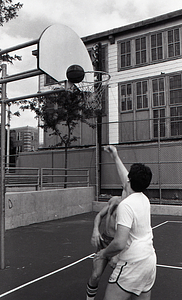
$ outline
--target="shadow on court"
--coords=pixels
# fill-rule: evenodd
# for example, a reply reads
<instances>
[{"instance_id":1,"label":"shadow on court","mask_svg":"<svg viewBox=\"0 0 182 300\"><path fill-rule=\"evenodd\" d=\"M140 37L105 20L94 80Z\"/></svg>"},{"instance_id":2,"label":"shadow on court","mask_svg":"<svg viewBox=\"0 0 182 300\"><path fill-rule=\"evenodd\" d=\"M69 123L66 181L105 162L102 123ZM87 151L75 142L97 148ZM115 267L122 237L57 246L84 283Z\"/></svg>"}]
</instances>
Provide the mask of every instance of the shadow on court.
<instances>
[{"instance_id":1,"label":"shadow on court","mask_svg":"<svg viewBox=\"0 0 182 300\"><path fill-rule=\"evenodd\" d=\"M92 212L63 219L36 224L7 231L5 235L5 252L6 268L0 271L0 298L7 300L66 300L78 300L85 299L85 292L86 284L91 272L92 264L92 260L90 256L95 250L90 243L90 239L93 225L93 221L96 214ZM154 244L157 254L158 259L157 276L156 282L152 292L152 300L181 300L182 290L181 286L182 278L182 218L175 216L152 216L152 224L154 236ZM108 266L99 284L99 290L96 299L102 300L109 275L112 270Z\"/></svg>"}]
</instances>

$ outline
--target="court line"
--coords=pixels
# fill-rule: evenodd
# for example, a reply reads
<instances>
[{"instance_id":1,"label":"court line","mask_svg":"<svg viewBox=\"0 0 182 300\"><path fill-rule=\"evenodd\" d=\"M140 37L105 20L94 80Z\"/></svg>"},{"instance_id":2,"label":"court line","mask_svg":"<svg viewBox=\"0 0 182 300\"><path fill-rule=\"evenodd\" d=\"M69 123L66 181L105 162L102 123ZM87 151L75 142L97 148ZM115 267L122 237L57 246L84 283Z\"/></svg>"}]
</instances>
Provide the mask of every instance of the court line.
<instances>
[{"instance_id":1,"label":"court line","mask_svg":"<svg viewBox=\"0 0 182 300\"><path fill-rule=\"evenodd\" d=\"M0 295L0 299L1 298L16 291L21 289L25 287L41 280L48 277L53 275L68 268L73 266L87 259L88 258L92 258L95 253L93 253L89 255L74 262L66 266L54 271L44 275L31 281L17 287Z\"/></svg>"},{"instance_id":2,"label":"court line","mask_svg":"<svg viewBox=\"0 0 182 300\"><path fill-rule=\"evenodd\" d=\"M169 223L182 223L182 221L175 221L169 220L171 221L164 221L164 222L157 225L151 228L154 229L161 226L166 224Z\"/></svg>"},{"instance_id":3,"label":"court line","mask_svg":"<svg viewBox=\"0 0 182 300\"><path fill-rule=\"evenodd\" d=\"M171 223L182 223L182 221L166 221L164 222L159 224L151 228L153 229L157 228L170 222ZM182 270L182 267L171 266L167 265L163 265L157 264L157 267L161 267L166 268L175 269Z\"/></svg>"},{"instance_id":4,"label":"court line","mask_svg":"<svg viewBox=\"0 0 182 300\"><path fill-rule=\"evenodd\" d=\"M164 222L159 224L151 228L154 229L155 229L159 227L168 223L170 221L166 221Z\"/></svg>"},{"instance_id":5,"label":"court line","mask_svg":"<svg viewBox=\"0 0 182 300\"><path fill-rule=\"evenodd\" d=\"M171 223L182 223L182 221L174 221L173 222L172 220L167 222Z\"/></svg>"},{"instance_id":6,"label":"court line","mask_svg":"<svg viewBox=\"0 0 182 300\"><path fill-rule=\"evenodd\" d=\"M182 270L182 267L171 266L165 265L161 265L157 264L158 267L168 268L173 269L177 269Z\"/></svg>"}]
</instances>

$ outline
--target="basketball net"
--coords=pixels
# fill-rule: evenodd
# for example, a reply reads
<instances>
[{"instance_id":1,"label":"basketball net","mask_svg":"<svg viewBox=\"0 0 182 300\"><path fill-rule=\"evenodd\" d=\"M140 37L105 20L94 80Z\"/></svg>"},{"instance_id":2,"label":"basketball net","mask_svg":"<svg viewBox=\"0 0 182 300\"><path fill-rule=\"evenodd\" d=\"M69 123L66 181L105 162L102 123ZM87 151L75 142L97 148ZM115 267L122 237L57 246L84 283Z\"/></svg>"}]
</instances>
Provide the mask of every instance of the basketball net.
<instances>
[{"instance_id":1,"label":"basketball net","mask_svg":"<svg viewBox=\"0 0 182 300\"><path fill-rule=\"evenodd\" d=\"M108 83L110 79L110 75L106 72L100 71L88 71L90 72L85 72L85 76L84 79L80 83L70 84L69 85L67 90L74 91L75 87L79 89L79 90L83 92L83 97L86 104L87 108L92 110L94 111L98 110L102 111L102 100L103 94L105 90L108 86Z\"/></svg>"}]
</instances>

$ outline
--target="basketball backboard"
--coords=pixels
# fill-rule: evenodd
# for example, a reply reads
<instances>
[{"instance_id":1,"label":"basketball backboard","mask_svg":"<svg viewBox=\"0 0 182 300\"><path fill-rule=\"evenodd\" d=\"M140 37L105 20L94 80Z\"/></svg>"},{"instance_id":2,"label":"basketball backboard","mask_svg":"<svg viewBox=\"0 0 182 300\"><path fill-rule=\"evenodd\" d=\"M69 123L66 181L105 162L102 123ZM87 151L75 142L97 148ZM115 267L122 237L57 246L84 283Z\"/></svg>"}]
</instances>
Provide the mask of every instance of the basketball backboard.
<instances>
[{"instance_id":1,"label":"basketball backboard","mask_svg":"<svg viewBox=\"0 0 182 300\"><path fill-rule=\"evenodd\" d=\"M67 69L72 65L79 65L83 68L85 72L89 71L93 71L93 66L87 49L81 39L72 29L65 25L59 24L55 24L45 29L41 35L39 40L38 47L38 68L52 77L59 82L67 80L66 73ZM90 80L94 80L91 77Z\"/></svg>"}]
</instances>

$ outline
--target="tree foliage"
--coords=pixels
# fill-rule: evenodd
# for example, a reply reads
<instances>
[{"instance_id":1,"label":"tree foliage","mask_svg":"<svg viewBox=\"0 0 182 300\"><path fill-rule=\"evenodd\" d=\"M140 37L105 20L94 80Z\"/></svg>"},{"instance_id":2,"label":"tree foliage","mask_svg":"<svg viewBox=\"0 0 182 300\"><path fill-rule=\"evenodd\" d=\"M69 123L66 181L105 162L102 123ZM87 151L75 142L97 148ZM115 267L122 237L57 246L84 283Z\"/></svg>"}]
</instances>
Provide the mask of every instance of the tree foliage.
<instances>
[{"instance_id":1,"label":"tree foliage","mask_svg":"<svg viewBox=\"0 0 182 300\"><path fill-rule=\"evenodd\" d=\"M87 124L94 129L95 125L90 119L93 118L95 112L90 108L88 108L84 96L84 92L75 89L75 91L65 91L65 90L57 92L56 91L52 94L45 96L38 97L30 100L21 101L20 109L22 110L29 109L35 112L36 116L42 121L42 125L39 125L47 132L49 128L52 132L49 134L57 136L60 138L60 142L54 146L62 146L69 147L73 141L77 141L78 137L73 135L73 132L78 123L82 122Z\"/></svg>"},{"instance_id":2,"label":"tree foliage","mask_svg":"<svg viewBox=\"0 0 182 300\"><path fill-rule=\"evenodd\" d=\"M12 19L17 17L18 16L17 12L22 8L23 4L20 3L20 2L13 4L13 1L11 0L1 0L0 3L0 24L2 27L4 23L7 22Z\"/></svg>"},{"instance_id":3,"label":"tree foliage","mask_svg":"<svg viewBox=\"0 0 182 300\"><path fill-rule=\"evenodd\" d=\"M84 94L85 93L77 89L73 91L64 91L56 92L47 96L41 96L33 99L21 101L20 109L24 110L29 109L35 112L36 116L42 121L42 125L40 125L45 131L52 130L50 135L54 135L59 137L60 142L53 146L65 146L65 181L64 187L66 187L67 179L67 151L72 142L77 141L79 137L72 134L78 123L81 122L85 123L94 128L95 126L94 122L89 122L89 119L93 117L95 113L92 109L88 108L85 99Z\"/></svg>"},{"instance_id":4,"label":"tree foliage","mask_svg":"<svg viewBox=\"0 0 182 300\"><path fill-rule=\"evenodd\" d=\"M19 2L14 4L12 0L0 0L0 26L1 26L5 25L3 24L15 18L18 16L18 12L23 6L24 5ZM0 55L0 60L8 62L13 63L14 60L21 60L21 57L17 55L11 56L7 53L3 55Z\"/></svg>"}]
</instances>

